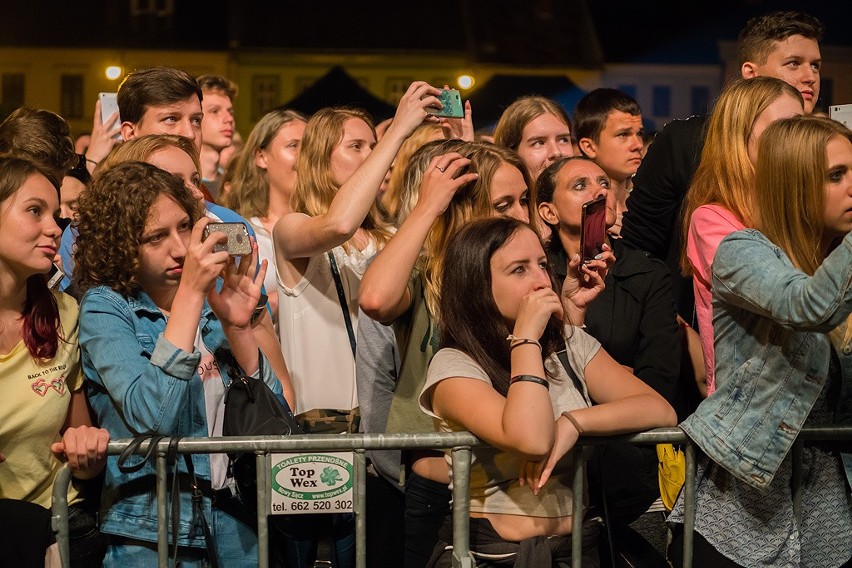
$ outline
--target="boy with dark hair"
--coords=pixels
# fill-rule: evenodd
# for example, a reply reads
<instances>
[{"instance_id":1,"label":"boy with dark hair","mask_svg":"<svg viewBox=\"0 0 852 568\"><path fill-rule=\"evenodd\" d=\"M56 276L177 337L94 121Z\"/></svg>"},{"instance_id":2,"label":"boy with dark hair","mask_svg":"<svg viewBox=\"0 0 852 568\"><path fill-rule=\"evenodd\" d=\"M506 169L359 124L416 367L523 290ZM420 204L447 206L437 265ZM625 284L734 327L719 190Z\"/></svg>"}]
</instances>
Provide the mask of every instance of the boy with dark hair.
<instances>
[{"instance_id":1,"label":"boy with dark hair","mask_svg":"<svg viewBox=\"0 0 852 568\"><path fill-rule=\"evenodd\" d=\"M156 67L131 72L118 87L117 99L121 121L121 135L125 141L148 134L174 134L189 138L200 149L202 141L201 125L203 116L202 107L202 91L195 79L187 71L166 67Z\"/></svg>"},{"instance_id":2,"label":"boy with dark hair","mask_svg":"<svg viewBox=\"0 0 852 568\"><path fill-rule=\"evenodd\" d=\"M626 243L665 261L671 270L678 312L688 321L693 319L694 301L691 278L680 277L679 262L681 246L681 231L680 207L698 164L703 148L706 116L672 121L657 135L633 181L634 187L629 199L621 235ZM815 17L799 12L773 12L749 21L738 37L742 77L771 76L788 82L803 94L805 113L812 113L819 96L821 60L819 45L824 27Z\"/></svg>"},{"instance_id":3,"label":"boy with dark hair","mask_svg":"<svg viewBox=\"0 0 852 568\"><path fill-rule=\"evenodd\" d=\"M219 194L219 186L223 172L220 166L220 157L223 150L231 145L235 131L233 100L237 94L238 88L234 82L222 76L206 74L198 77L197 82L203 94L202 105L203 112L202 129L202 143L200 156L202 181L212 197L217 198Z\"/></svg>"},{"instance_id":4,"label":"boy with dark hair","mask_svg":"<svg viewBox=\"0 0 852 568\"><path fill-rule=\"evenodd\" d=\"M626 208L626 202L631 186L631 180L642 161L643 137L644 132L642 124L641 108L635 100L625 93L616 89L600 88L592 91L583 97L577 104L574 111L575 136L578 140L578 146L583 155L595 161L605 172L611 181L610 190L615 193L617 209L617 222L610 230L617 235L620 231L622 215Z\"/></svg>"}]
</instances>

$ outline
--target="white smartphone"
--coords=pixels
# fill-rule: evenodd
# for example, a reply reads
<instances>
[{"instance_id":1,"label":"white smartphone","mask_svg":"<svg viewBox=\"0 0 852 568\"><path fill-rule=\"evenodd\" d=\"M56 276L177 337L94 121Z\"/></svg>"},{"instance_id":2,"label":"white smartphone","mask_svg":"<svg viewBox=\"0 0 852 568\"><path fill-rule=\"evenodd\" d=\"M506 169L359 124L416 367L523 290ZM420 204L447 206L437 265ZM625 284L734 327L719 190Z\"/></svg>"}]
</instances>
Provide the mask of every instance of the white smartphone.
<instances>
[{"instance_id":1,"label":"white smartphone","mask_svg":"<svg viewBox=\"0 0 852 568\"><path fill-rule=\"evenodd\" d=\"M852 128L852 104L846 104L844 105L837 105L829 107L830 116L832 119L842 123L848 128Z\"/></svg>"},{"instance_id":2,"label":"white smartphone","mask_svg":"<svg viewBox=\"0 0 852 568\"><path fill-rule=\"evenodd\" d=\"M101 117L102 123L106 123L113 114L118 112L117 93L109 92L100 92L98 96L99 98L101 113ZM120 127L121 121L120 115L115 125ZM116 139L121 140L121 135L117 133Z\"/></svg>"}]
</instances>

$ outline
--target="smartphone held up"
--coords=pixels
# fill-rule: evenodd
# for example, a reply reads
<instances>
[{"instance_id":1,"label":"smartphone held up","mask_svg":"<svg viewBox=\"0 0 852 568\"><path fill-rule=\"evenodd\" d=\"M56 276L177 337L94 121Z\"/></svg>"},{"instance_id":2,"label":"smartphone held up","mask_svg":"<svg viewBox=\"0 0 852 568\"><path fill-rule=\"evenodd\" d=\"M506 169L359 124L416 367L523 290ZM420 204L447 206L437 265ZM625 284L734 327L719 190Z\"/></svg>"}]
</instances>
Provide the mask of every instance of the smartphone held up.
<instances>
[{"instance_id":1,"label":"smartphone held up","mask_svg":"<svg viewBox=\"0 0 852 568\"><path fill-rule=\"evenodd\" d=\"M442 105L441 109L431 106L427 107L426 111L430 114L437 117L452 118L464 118L464 108L459 91L455 89L442 89L439 98Z\"/></svg>"},{"instance_id":2,"label":"smartphone held up","mask_svg":"<svg viewBox=\"0 0 852 568\"><path fill-rule=\"evenodd\" d=\"M603 251L602 247L606 239L606 196L602 195L591 201L585 203L582 207L582 225L580 245L582 253L582 258L584 262L592 260Z\"/></svg>"},{"instance_id":3,"label":"smartphone held up","mask_svg":"<svg viewBox=\"0 0 852 568\"><path fill-rule=\"evenodd\" d=\"M205 241L213 232L221 232L227 235L227 242L215 245L212 252L218 252L225 251L232 256L243 256L250 255L252 251L251 241L245 225L239 222L228 223L220 222L211 222L205 227L203 237Z\"/></svg>"}]
</instances>

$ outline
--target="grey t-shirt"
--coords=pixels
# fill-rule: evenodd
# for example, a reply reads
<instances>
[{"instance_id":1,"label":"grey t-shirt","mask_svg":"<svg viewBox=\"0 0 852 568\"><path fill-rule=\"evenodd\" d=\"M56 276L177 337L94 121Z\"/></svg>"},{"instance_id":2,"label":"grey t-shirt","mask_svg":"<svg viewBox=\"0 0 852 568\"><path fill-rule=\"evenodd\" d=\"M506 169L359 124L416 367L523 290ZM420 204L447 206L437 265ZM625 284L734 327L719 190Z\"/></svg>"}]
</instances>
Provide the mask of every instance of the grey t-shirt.
<instances>
[{"instance_id":1,"label":"grey t-shirt","mask_svg":"<svg viewBox=\"0 0 852 568\"><path fill-rule=\"evenodd\" d=\"M551 477L536 496L529 487L519 485L518 476L522 460L520 456L488 446L473 449L470 479L471 512L509 514L537 517L563 517L572 515L572 494L574 451L570 452L558 462ZM483 369L468 355L456 349L443 349L436 353L429 367L426 383L420 397L420 408L435 419L438 429L445 432L464 431L460 425L445 421L432 412L431 401L432 387L445 378L464 377L491 383ZM550 390L554 421L562 412L588 406L585 392L579 392L556 356L552 355L545 362L545 367L556 379L551 381ZM585 389L584 369L601 347L597 341L578 328L574 328L566 344L568 359ZM446 458L451 467L451 454L447 451Z\"/></svg>"}]
</instances>

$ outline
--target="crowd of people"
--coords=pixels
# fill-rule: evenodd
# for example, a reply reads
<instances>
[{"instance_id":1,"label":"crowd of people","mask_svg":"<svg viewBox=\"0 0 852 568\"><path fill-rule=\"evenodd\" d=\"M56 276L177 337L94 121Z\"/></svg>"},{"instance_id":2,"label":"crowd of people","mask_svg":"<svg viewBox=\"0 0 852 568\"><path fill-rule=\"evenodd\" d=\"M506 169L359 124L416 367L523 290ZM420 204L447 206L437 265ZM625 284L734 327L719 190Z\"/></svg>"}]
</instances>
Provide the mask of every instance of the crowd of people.
<instances>
[{"instance_id":1,"label":"crowd of people","mask_svg":"<svg viewBox=\"0 0 852 568\"><path fill-rule=\"evenodd\" d=\"M439 118L441 88L417 80L402 95L393 118L379 126L359 108L326 108L310 116L279 108L262 117L236 150L233 81L162 66L130 72L117 90L118 113L102 121L98 102L86 148L76 152L66 120L47 110L19 108L0 124L0 389L9 396L0 408L0 566L56 566L58 555L49 512L53 483L64 462L74 475L69 492L71 566L146 567L158 563L154 461L128 469L106 453L108 441L145 435L221 437L228 384L237 373L261 380L295 415L306 434L471 432L484 442L473 451L470 475L470 550L476 567L571 566L572 532L581 531L583 567L620 565L615 553L640 554L639 566L680 565L686 504L681 494L668 513L661 500L655 449L613 444L587 453L588 495L573 493L577 440L679 425L698 447L694 567L835 567L852 566L852 460L848 441L807 445L796 470L791 448L803 426L852 424L852 131L818 113L823 25L803 12L774 12L749 21L739 37L741 76L727 84L708 116L672 121L647 146L640 105L619 89L595 88L568 112L554 101L531 93L509 104L489 137L474 127L475 110L466 102L463 118ZM449 567L453 560L449 451L368 451L367 553L368 566ZM256 514L241 504L227 454L193 454L171 464L174 487L169 553L177 566L256 566ZM337 513L281 518L270 524L270 557L279 568L312 568L325 541L335 568L355 566L354 515ZM606 234L589 255L585 210L598 199L604 201ZM250 241L247 254L229 255L227 234L206 229L219 222L243 224ZM573 518L573 500L583 500L584 518Z\"/></svg>"}]
</instances>

